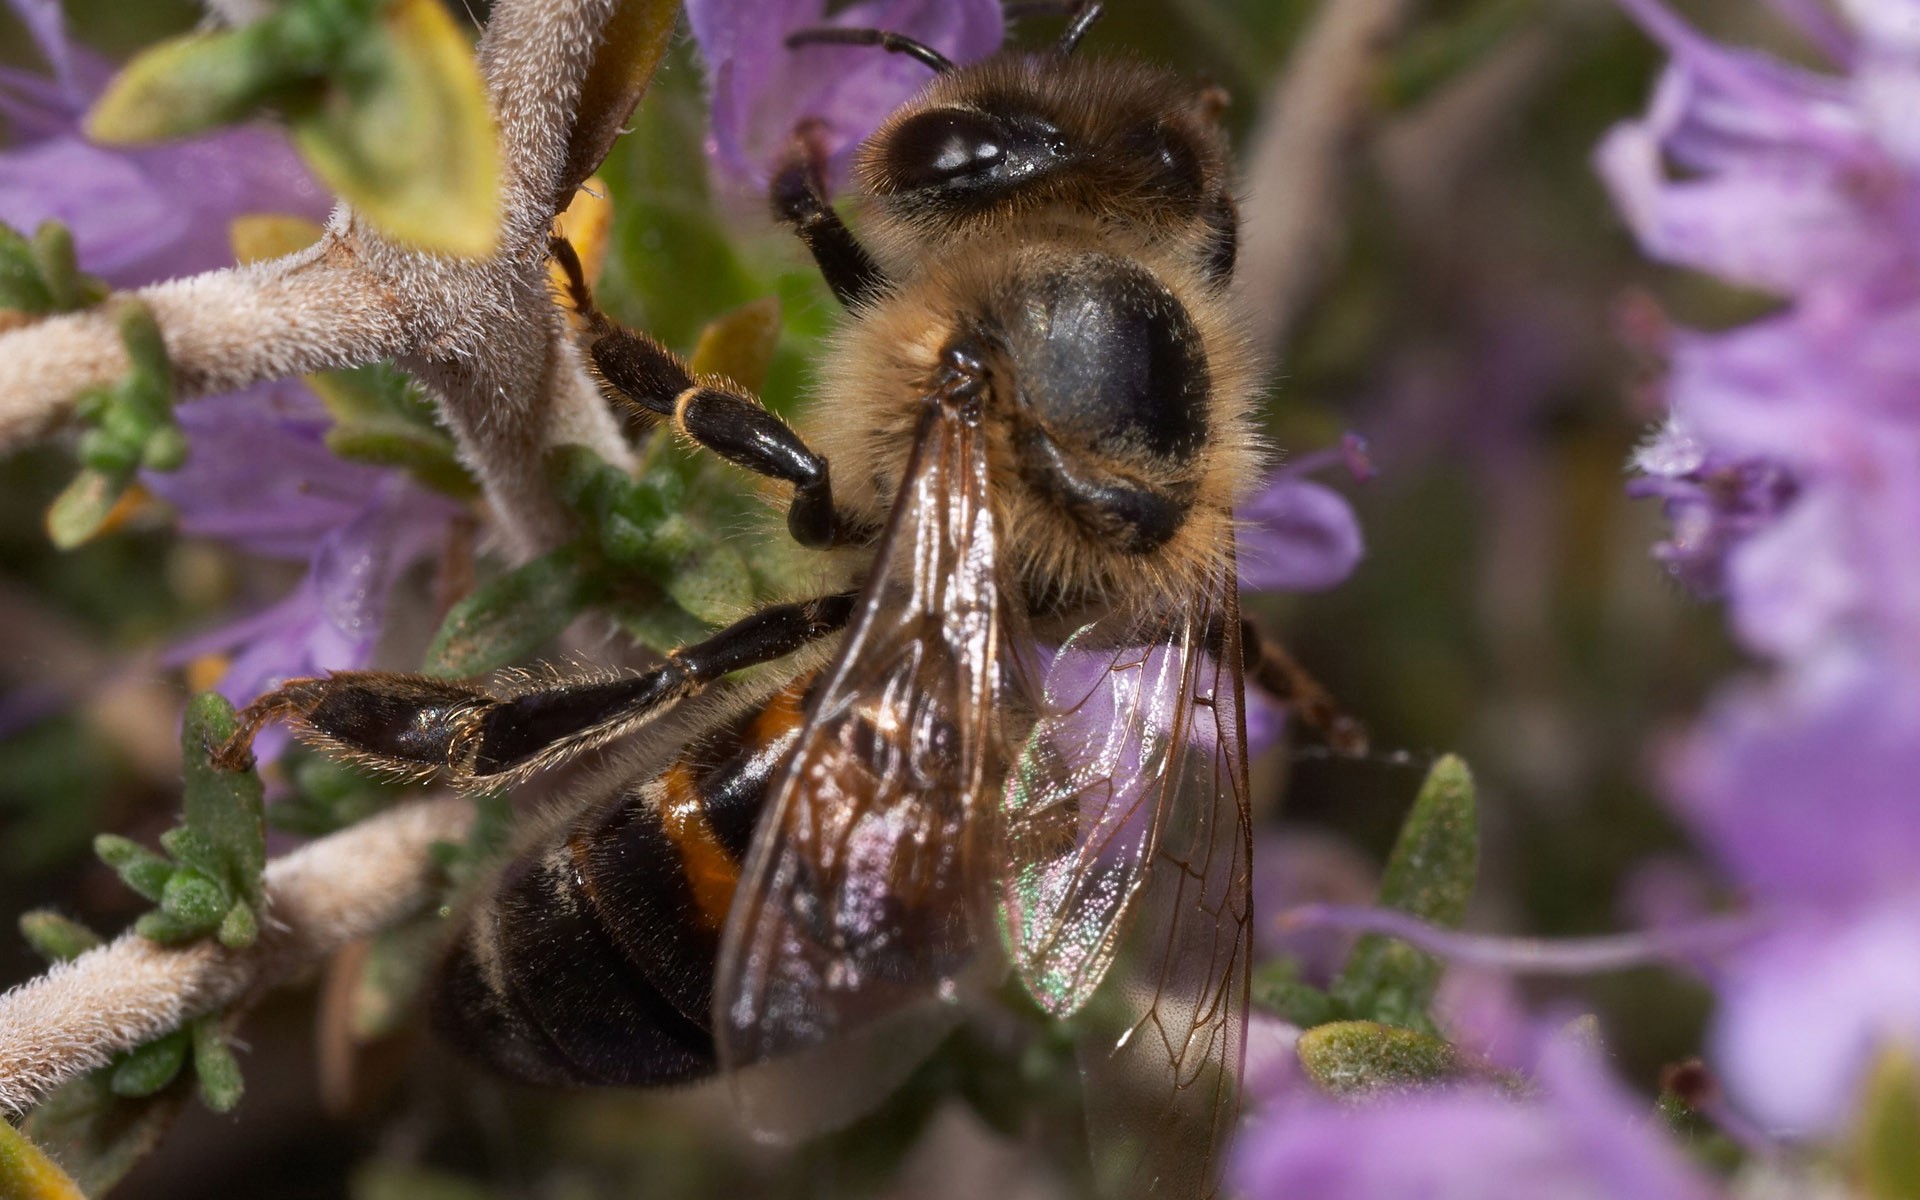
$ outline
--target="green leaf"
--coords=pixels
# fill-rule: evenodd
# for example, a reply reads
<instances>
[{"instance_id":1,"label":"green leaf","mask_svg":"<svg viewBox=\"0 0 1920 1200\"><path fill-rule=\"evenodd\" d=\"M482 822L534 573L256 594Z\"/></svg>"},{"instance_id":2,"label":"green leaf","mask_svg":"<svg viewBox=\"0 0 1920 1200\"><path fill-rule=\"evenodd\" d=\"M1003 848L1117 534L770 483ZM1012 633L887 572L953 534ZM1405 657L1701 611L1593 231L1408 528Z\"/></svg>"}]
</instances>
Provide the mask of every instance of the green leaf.
<instances>
[{"instance_id":1,"label":"green leaf","mask_svg":"<svg viewBox=\"0 0 1920 1200\"><path fill-rule=\"evenodd\" d=\"M85 119L89 138L110 145L130 145L190 136L245 120L270 102L320 78L332 51L331 41L298 14L285 11L235 29L193 33L158 44L135 56L111 82Z\"/></svg>"},{"instance_id":2,"label":"green leaf","mask_svg":"<svg viewBox=\"0 0 1920 1200\"><path fill-rule=\"evenodd\" d=\"M8 1200L86 1200L85 1195L71 1177L43 1153L21 1132L5 1121L0 1120L0 1196Z\"/></svg>"},{"instance_id":3,"label":"green leaf","mask_svg":"<svg viewBox=\"0 0 1920 1200\"><path fill-rule=\"evenodd\" d=\"M126 481L117 473L111 473L84 467L57 497L46 512L45 525L50 541L60 550L70 550L92 539L105 525L122 497Z\"/></svg>"},{"instance_id":4,"label":"green leaf","mask_svg":"<svg viewBox=\"0 0 1920 1200\"><path fill-rule=\"evenodd\" d=\"M230 905L230 895L214 880L191 868L184 868L172 874L162 894L160 912L179 928L188 928L201 932L211 931L223 920Z\"/></svg>"},{"instance_id":5,"label":"green leaf","mask_svg":"<svg viewBox=\"0 0 1920 1200\"><path fill-rule=\"evenodd\" d=\"M1410 913L1438 926L1457 927L1467 910L1477 875L1478 833L1474 784L1465 762L1451 754L1434 763L1399 834L1383 875L1379 904ZM1394 939L1368 934L1359 940L1330 992L1345 1011L1389 1024L1432 1033L1434 1029L1427 1012L1443 966L1430 956Z\"/></svg>"},{"instance_id":6,"label":"green leaf","mask_svg":"<svg viewBox=\"0 0 1920 1200\"><path fill-rule=\"evenodd\" d=\"M1920 1063L1908 1048L1896 1045L1881 1051L1869 1074L1854 1138L1856 1167L1862 1194L1870 1200L1920 1200Z\"/></svg>"},{"instance_id":7,"label":"green leaf","mask_svg":"<svg viewBox=\"0 0 1920 1200\"><path fill-rule=\"evenodd\" d=\"M160 910L154 910L141 915L135 922L133 928L139 936L161 944L172 945L197 939L209 932L209 927L202 924L183 921Z\"/></svg>"},{"instance_id":8,"label":"green leaf","mask_svg":"<svg viewBox=\"0 0 1920 1200\"><path fill-rule=\"evenodd\" d=\"M168 1089L153 1097L135 1100L118 1097L111 1089L108 1071L87 1074L54 1091L28 1114L20 1129L62 1164L86 1195L100 1196L110 1189L161 1139L184 1105L185 1089Z\"/></svg>"},{"instance_id":9,"label":"green leaf","mask_svg":"<svg viewBox=\"0 0 1920 1200\"><path fill-rule=\"evenodd\" d=\"M236 1107L244 1091L241 1071L221 1027L221 1018L215 1014L197 1019L190 1027L193 1063L202 1102L212 1111L220 1113L230 1112Z\"/></svg>"},{"instance_id":10,"label":"green leaf","mask_svg":"<svg viewBox=\"0 0 1920 1200\"><path fill-rule=\"evenodd\" d=\"M253 910L245 901L238 901L231 906L221 921L216 936L223 946L237 950L251 946L258 934L258 922Z\"/></svg>"},{"instance_id":11,"label":"green leaf","mask_svg":"<svg viewBox=\"0 0 1920 1200\"><path fill-rule=\"evenodd\" d=\"M186 1061L189 1047L189 1034L184 1028L127 1052L114 1069L111 1078L111 1088L116 1095L133 1098L153 1095L173 1081Z\"/></svg>"},{"instance_id":12,"label":"green leaf","mask_svg":"<svg viewBox=\"0 0 1920 1200\"><path fill-rule=\"evenodd\" d=\"M1334 1021L1341 1015L1339 1007L1325 991L1305 983L1298 978L1298 965L1291 959L1279 958L1255 967L1251 983L1251 1003L1259 1009L1275 1014L1304 1029Z\"/></svg>"},{"instance_id":13,"label":"green leaf","mask_svg":"<svg viewBox=\"0 0 1920 1200\"><path fill-rule=\"evenodd\" d=\"M34 248L26 237L4 224L0 224L0 309L33 314L41 314L54 311L54 297L42 275Z\"/></svg>"},{"instance_id":14,"label":"green leaf","mask_svg":"<svg viewBox=\"0 0 1920 1200\"><path fill-rule=\"evenodd\" d=\"M229 897L246 902L257 914L265 905L263 874L266 862L266 839L263 786L255 771L226 772L213 764L212 755L233 736L238 727L234 707L217 693L201 693L190 703L181 735L185 773L184 828L200 846L182 858L221 884Z\"/></svg>"},{"instance_id":15,"label":"green leaf","mask_svg":"<svg viewBox=\"0 0 1920 1200\"><path fill-rule=\"evenodd\" d=\"M779 342L782 326L780 299L776 296L765 296L717 317L703 329L689 362L694 373L720 375L755 393L763 387Z\"/></svg>"},{"instance_id":16,"label":"green leaf","mask_svg":"<svg viewBox=\"0 0 1920 1200\"><path fill-rule=\"evenodd\" d=\"M44 221L30 239L0 223L0 310L35 315L71 311L96 303L107 295L107 288L100 280L79 271L70 229L59 221Z\"/></svg>"},{"instance_id":17,"label":"green leaf","mask_svg":"<svg viewBox=\"0 0 1920 1200\"><path fill-rule=\"evenodd\" d=\"M577 547L565 547L533 560L483 586L452 607L427 653L426 672L445 677L467 677L528 657L564 630L587 602L580 571L581 553Z\"/></svg>"},{"instance_id":18,"label":"green leaf","mask_svg":"<svg viewBox=\"0 0 1920 1200\"><path fill-rule=\"evenodd\" d=\"M463 33L437 0L389 0L379 17L380 36L362 38L331 77L325 100L288 108L295 143L319 176L387 234L425 250L467 257L485 256L496 248L501 218L500 159L482 78Z\"/></svg>"},{"instance_id":19,"label":"green leaf","mask_svg":"<svg viewBox=\"0 0 1920 1200\"><path fill-rule=\"evenodd\" d=\"M1353 1096L1410 1090L1458 1079L1465 1073L1458 1052L1448 1042L1428 1033L1366 1021L1345 1021L1322 1025L1301 1033L1296 1052L1309 1078L1323 1091L1336 1096Z\"/></svg>"},{"instance_id":20,"label":"green leaf","mask_svg":"<svg viewBox=\"0 0 1920 1200\"><path fill-rule=\"evenodd\" d=\"M144 898L154 902L160 900L167 882L175 870L174 864L125 837L102 833L94 839L94 851L101 860L116 872L127 886Z\"/></svg>"},{"instance_id":21,"label":"green leaf","mask_svg":"<svg viewBox=\"0 0 1920 1200\"><path fill-rule=\"evenodd\" d=\"M69 961L102 944L100 936L83 924L50 909L39 909L22 914L18 920L18 926L24 938L35 951L51 962Z\"/></svg>"},{"instance_id":22,"label":"green leaf","mask_svg":"<svg viewBox=\"0 0 1920 1200\"><path fill-rule=\"evenodd\" d=\"M560 185L560 198L566 197L592 174L627 127L634 112L658 70L675 29L679 0L622 0L600 33L600 45L581 88Z\"/></svg>"}]
</instances>

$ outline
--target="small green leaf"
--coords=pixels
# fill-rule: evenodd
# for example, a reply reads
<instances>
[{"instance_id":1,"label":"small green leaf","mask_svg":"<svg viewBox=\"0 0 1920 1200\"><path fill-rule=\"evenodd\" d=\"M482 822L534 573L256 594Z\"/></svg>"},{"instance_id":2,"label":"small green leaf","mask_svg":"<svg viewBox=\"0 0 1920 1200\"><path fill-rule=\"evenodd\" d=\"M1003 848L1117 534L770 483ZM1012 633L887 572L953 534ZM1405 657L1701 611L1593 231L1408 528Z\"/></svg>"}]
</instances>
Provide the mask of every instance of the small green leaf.
<instances>
[{"instance_id":1,"label":"small green leaf","mask_svg":"<svg viewBox=\"0 0 1920 1200\"><path fill-rule=\"evenodd\" d=\"M175 869L175 865L125 837L102 833L94 839L94 849L97 856L118 874L128 887L149 901L158 902Z\"/></svg>"},{"instance_id":2,"label":"small green leaf","mask_svg":"<svg viewBox=\"0 0 1920 1200\"><path fill-rule=\"evenodd\" d=\"M122 1057L111 1078L111 1088L116 1095L132 1098L150 1096L164 1088L176 1078L186 1061L189 1047L189 1033L183 1029L131 1050Z\"/></svg>"},{"instance_id":3,"label":"small green leaf","mask_svg":"<svg viewBox=\"0 0 1920 1200\"><path fill-rule=\"evenodd\" d=\"M194 33L157 44L134 57L111 82L85 119L89 138L110 145L130 145L190 136L244 120L303 81L317 80L325 68L329 51L326 39L301 41L304 23L284 13L233 29Z\"/></svg>"},{"instance_id":4,"label":"small green leaf","mask_svg":"<svg viewBox=\"0 0 1920 1200\"><path fill-rule=\"evenodd\" d=\"M117 475L89 467L82 469L57 497L46 512L45 525L50 541L60 550L68 550L85 543L102 530L124 492L124 481Z\"/></svg>"},{"instance_id":5,"label":"small green leaf","mask_svg":"<svg viewBox=\"0 0 1920 1200\"><path fill-rule=\"evenodd\" d=\"M563 631L587 602L579 570L581 554L576 547L564 547L529 562L480 588L452 607L428 651L426 672L446 677L471 676L525 658Z\"/></svg>"},{"instance_id":6,"label":"small green leaf","mask_svg":"<svg viewBox=\"0 0 1920 1200\"><path fill-rule=\"evenodd\" d=\"M221 1018L216 1014L197 1019L190 1027L193 1063L202 1102L214 1112L223 1113L233 1111L245 1090L239 1065L221 1028Z\"/></svg>"},{"instance_id":7,"label":"small green leaf","mask_svg":"<svg viewBox=\"0 0 1920 1200\"><path fill-rule=\"evenodd\" d=\"M466 257L481 257L494 251L500 231L500 158L483 82L465 37L438 0L389 0L378 17L382 36L364 38L332 80L326 102L288 108L296 144L320 177L389 235L424 249Z\"/></svg>"},{"instance_id":8,"label":"small green leaf","mask_svg":"<svg viewBox=\"0 0 1920 1200\"><path fill-rule=\"evenodd\" d=\"M103 282L79 271L70 230L62 222L46 221L39 226L31 240L0 223L0 311L38 315L75 310L98 302L108 294Z\"/></svg>"},{"instance_id":9,"label":"small green leaf","mask_svg":"<svg viewBox=\"0 0 1920 1200\"><path fill-rule=\"evenodd\" d=\"M4 224L0 224L0 309L33 314L49 313L55 310L54 297L44 278L33 246L26 237Z\"/></svg>"},{"instance_id":10,"label":"small green leaf","mask_svg":"<svg viewBox=\"0 0 1920 1200\"><path fill-rule=\"evenodd\" d=\"M561 198L570 194L596 170L620 135L627 130L629 120L658 70L675 28L679 5L677 0L622 0L601 31L599 47L581 88L560 186Z\"/></svg>"},{"instance_id":11,"label":"small green leaf","mask_svg":"<svg viewBox=\"0 0 1920 1200\"><path fill-rule=\"evenodd\" d=\"M1336 1096L1353 1096L1409 1090L1456 1080L1465 1075L1459 1053L1450 1044L1432 1034L1365 1021L1346 1021L1322 1025L1302 1033L1297 1044L1297 1057L1311 1080L1323 1091Z\"/></svg>"},{"instance_id":12,"label":"small green leaf","mask_svg":"<svg viewBox=\"0 0 1920 1200\"><path fill-rule=\"evenodd\" d=\"M479 488L458 459L450 440L422 432L416 427L397 422L367 423L350 426L338 426L327 433L325 439L328 449L340 457L377 466L398 468L406 471L422 484L445 495L468 500L479 495Z\"/></svg>"},{"instance_id":13,"label":"small green leaf","mask_svg":"<svg viewBox=\"0 0 1920 1200\"><path fill-rule=\"evenodd\" d=\"M184 1089L167 1089L152 1097L136 1100L119 1097L110 1089L110 1072L102 1071L79 1077L48 1095L25 1119L21 1130L62 1164L85 1195L98 1196L107 1192L161 1139L184 1105Z\"/></svg>"},{"instance_id":14,"label":"small green leaf","mask_svg":"<svg viewBox=\"0 0 1920 1200\"><path fill-rule=\"evenodd\" d=\"M209 926L182 921L160 910L154 910L141 915L134 923L134 930L139 936L163 945L172 945L197 939L209 932Z\"/></svg>"},{"instance_id":15,"label":"small green leaf","mask_svg":"<svg viewBox=\"0 0 1920 1200\"><path fill-rule=\"evenodd\" d=\"M262 876L267 858L263 786L255 771L230 772L219 769L210 756L233 735L238 726L233 706L216 693L201 693L190 703L183 728L182 743L185 772L185 830L206 848L180 857L216 879L231 896L247 902L257 913L266 903Z\"/></svg>"},{"instance_id":16,"label":"small green leaf","mask_svg":"<svg viewBox=\"0 0 1920 1200\"><path fill-rule=\"evenodd\" d=\"M722 315L703 328L689 363L695 373L723 376L756 394L763 386L778 344L782 327L780 302L778 296L765 296Z\"/></svg>"},{"instance_id":17,"label":"small green leaf","mask_svg":"<svg viewBox=\"0 0 1920 1200\"><path fill-rule=\"evenodd\" d=\"M24 938L35 951L51 962L69 961L102 944L100 936L83 924L53 910L39 909L22 914L17 923Z\"/></svg>"},{"instance_id":18,"label":"small green leaf","mask_svg":"<svg viewBox=\"0 0 1920 1200\"><path fill-rule=\"evenodd\" d=\"M1857 1171L1863 1195L1870 1200L1920 1200L1920 1063L1908 1049L1896 1045L1881 1051L1869 1074L1854 1138Z\"/></svg>"},{"instance_id":19,"label":"small green leaf","mask_svg":"<svg viewBox=\"0 0 1920 1200\"><path fill-rule=\"evenodd\" d=\"M217 933L218 940L227 948L237 950L251 946L258 936L258 921L251 906L244 901L236 901L221 920Z\"/></svg>"},{"instance_id":20,"label":"small green leaf","mask_svg":"<svg viewBox=\"0 0 1920 1200\"><path fill-rule=\"evenodd\" d=\"M162 893L160 912L178 926L203 932L212 930L222 921L230 905L228 894L216 881L191 868L183 868L172 875Z\"/></svg>"},{"instance_id":21,"label":"small green leaf","mask_svg":"<svg viewBox=\"0 0 1920 1200\"><path fill-rule=\"evenodd\" d=\"M1304 1029L1328 1023L1340 1015L1339 1008L1326 992L1300 980L1296 962L1282 957L1255 967L1251 983L1251 1003L1259 1009L1275 1014Z\"/></svg>"},{"instance_id":22,"label":"small green leaf","mask_svg":"<svg viewBox=\"0 0 1920 1200\"><path fill-rule=\"evenodd\" d=\"M1436 925L1456 928L1466 913L1477 875L1478 833L1474 784L1464 761L1450 754L1436 762L1419 791L1383 873L1379 904L1412 914ZM1435 1030L1426 1012L1442 973L1441 963L1424 953L1380 934L1361 937L1330 992L1345 1011L1390 1024L1431 1033Z\"/></svg>"},{"instance_id":23,"label":"small green leaf","mask_svg":"<svg viewBox=\"0 0 1920 1200\"><path fill-rule=\"evenodd\" d=\"M43 1153L21 1132L5 1121L0 1120L0 1196L8 1200L86 1200L85 1195L71 1177Z\"/></svg>"}]
</instances>

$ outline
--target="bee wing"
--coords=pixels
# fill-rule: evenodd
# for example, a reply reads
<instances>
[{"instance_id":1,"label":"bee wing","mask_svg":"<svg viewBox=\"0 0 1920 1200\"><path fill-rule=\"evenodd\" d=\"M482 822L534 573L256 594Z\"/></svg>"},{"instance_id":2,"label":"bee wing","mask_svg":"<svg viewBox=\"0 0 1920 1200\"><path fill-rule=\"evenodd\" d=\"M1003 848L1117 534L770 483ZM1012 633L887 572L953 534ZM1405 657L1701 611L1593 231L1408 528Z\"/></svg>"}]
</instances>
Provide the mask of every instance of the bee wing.
<instances>
[{"instance_id":1,"label":"bee wing","mask_svg":"<svg viewBox=\"0 0 1920 1200\"><path fill-rule=\"evenodd\" d=\"M960 983L972 967L990 892L984 861L983 781L990 762L999 614L983 435L954 405L930 403L905 480L840 654L811 699L807 720L758 833L726 926L716 978L715 1031L720 1056L750 1121L766 1136L792 1136L844 1124L891 1090L957 1021Z\"/></svg>"},{"instance_id":2,"label":"bee wing","mask_svg":"<svg viewBox=\"0 0 1920 1200\"><path fill-rule=\"evenodd\" d=\"M1210 1194L1238 1108L1251 947L1251 827L1245 766L1242 666L1236 586L1230 561L1207 592L1181 611L1130 619L1120 614L1081 630L1056 656L1037 704L1038 717L1007 783L1003 852L1007 866L1002 901L1010 951L1028 989L1043 1006L1062 1016L1084 1010L1080 1051L1097 1174L1107 1195L1197 1196Z\"/></svg>"}]
</instances>

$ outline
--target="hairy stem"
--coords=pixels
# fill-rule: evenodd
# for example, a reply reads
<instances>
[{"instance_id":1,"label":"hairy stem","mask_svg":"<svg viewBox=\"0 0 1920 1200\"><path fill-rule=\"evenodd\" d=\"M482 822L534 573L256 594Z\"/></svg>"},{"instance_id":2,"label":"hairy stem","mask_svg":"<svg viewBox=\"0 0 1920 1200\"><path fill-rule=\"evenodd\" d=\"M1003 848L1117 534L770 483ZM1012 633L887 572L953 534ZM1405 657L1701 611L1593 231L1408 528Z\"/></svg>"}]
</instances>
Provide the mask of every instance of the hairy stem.
<instances>
[{"instance_id":1,"label":"hairy stem","mask_svg":"<svg viewBox=\"0 0 1920 1200\"><path fill-rule=\"evenodd\" d=\"M270 905L257 942L246 951L228 951L211 939L179 947L165 947L130 932L0 996L0 1113L24 1112L60 1084L106 1064L114 1055L181 1027L184 1023L275 984L346 943L371 934L416 913L437 896L437 886L427 853L434 842L461 840L473 820L472 802L456 796L405 804L269 863L265 877Z\"/></svg>"}]
</instances>

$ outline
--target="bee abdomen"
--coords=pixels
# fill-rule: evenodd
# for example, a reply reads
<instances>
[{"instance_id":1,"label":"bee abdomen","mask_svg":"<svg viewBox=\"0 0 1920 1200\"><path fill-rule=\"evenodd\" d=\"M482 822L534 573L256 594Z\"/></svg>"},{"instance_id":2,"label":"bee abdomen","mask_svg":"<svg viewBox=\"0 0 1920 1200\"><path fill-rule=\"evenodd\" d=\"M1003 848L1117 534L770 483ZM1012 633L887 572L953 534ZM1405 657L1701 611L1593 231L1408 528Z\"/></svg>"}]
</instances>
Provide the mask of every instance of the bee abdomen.
<instances>
[{"instance_id":1,"label":"bee abdomen","mask_svg":"<svg viewBox=\"0 0 1920 1200\"><path fill-rule=\"evenodd\" d=\"M576 886L569 855L562 852L516 863L490 905L480 914L443 969L434 1017L443 1034L474 1058L499 1071L530 1082L629 1085L670 1083L711 1071L714 1053L709 1033L681 1014L622 952Z\"/></svg>"}]
</instances>

